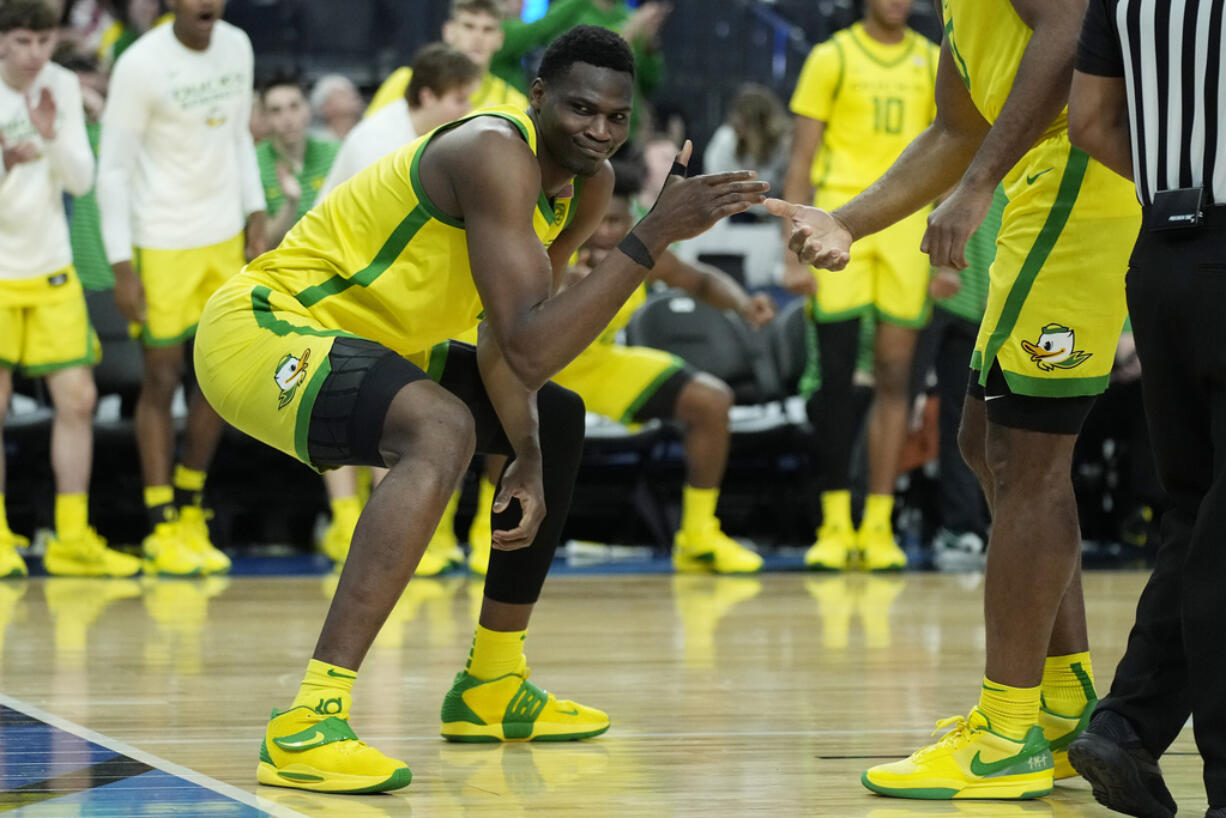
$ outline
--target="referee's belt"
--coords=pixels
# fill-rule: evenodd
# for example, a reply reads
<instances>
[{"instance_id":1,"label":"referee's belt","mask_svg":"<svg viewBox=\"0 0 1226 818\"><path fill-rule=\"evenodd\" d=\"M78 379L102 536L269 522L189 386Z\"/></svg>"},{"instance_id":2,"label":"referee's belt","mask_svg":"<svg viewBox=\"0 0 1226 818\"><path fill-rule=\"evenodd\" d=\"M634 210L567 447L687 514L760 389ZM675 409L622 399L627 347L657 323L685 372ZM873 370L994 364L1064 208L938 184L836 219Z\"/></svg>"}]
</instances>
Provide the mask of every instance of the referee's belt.
<instances>
[{"instance_id":1,"label":"referee's belt","mask_svg":"<svg viewBox=\"0 0 1226 818\"><path fill-rule=\"evenodd\" d=\"M1193 229L1197 227L1217 230L1226 229L1226 204L1205 206L1201 208L1201 220ZM1148 230L1153 228L1153 208L1145 205L1142 209L1143 221L1143 227Z\"/></svg>"}]
</instances>

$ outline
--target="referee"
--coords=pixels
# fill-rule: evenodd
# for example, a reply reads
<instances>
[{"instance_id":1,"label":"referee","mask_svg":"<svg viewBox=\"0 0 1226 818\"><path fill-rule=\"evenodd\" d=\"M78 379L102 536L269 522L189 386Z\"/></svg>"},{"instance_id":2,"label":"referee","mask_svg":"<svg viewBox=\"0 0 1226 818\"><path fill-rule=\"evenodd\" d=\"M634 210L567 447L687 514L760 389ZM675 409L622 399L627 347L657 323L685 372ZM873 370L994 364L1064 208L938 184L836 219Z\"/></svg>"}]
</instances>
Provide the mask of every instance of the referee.
<instances>
[{"instance_id":1,"label":"referee","mask_svg":"<svg viewBox=\"0 0 1226 818\"><path fill-rule=\"evenodd\" d=\"M1086 732L1071 745L1068 758L1092 784L1095 797L1107 807L1133 816L1168 818L1177 810L1156 763L1192 714L1210 808L1205 818L1226 818L1226 651L1222 647L1222 629L1226 624L1226 382L1226 144L1222 41L1224 0L1091 0L1081 37L1069 106L1070 140L1101 162L1135 181L1144 216L1127 277L1127 298L1142 370L1143 393L1158 473L1172 503L1162 522L1162 542L1154 570L1141 596L1133 629L1108 696L1097 706Z\"/></svg>"}]
</instances>

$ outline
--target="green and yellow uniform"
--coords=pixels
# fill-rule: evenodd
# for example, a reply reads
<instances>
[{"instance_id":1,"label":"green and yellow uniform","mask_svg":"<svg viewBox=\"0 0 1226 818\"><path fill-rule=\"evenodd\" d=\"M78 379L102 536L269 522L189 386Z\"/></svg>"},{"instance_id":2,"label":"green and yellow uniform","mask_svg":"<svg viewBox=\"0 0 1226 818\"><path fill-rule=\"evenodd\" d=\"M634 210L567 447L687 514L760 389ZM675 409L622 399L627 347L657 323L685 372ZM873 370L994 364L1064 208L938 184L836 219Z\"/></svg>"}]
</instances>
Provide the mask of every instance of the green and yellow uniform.
<instances>
[{"instance_id":1,"label":"green and yellow uniform","mask_svg":"<svg viewBox=\"0 0 1226 818\"><path fill-rule=\"evenodd\" d=\"M469 98L474 110L506 105L512 106L520 110L526 110L529 104L527 97L504 80L486 72L477 90ZM404 66L395 70L382 84L377 90L364 115L369 116L376 111L397 100L404 98L412 77L412 68Z\"/></svg>"},{"instance_id":2,"label":"green and yellow uniform","mask_svg":"<svg viewBox=\"0 0 1226 818\"><path fill-rule=\"evenodd\" d=\"M996 243L997 253L991 268L988 300L972 363L983 385L994 361L1000 365L1010 390L1018 394L1057 397L1095 395L1105 390L1126 313L1124 281L1132 239L1140 228L1140 208L1131 184L1068 143L1066 112L1062 112L1002 181L1007 201ZM943 0L945 33L957 68L979 112L990 122L995 122L1011 90L1023 52L1033 33L1006 0Z\"/></svg>"},{"instance_id":3,"label":"green and yellow uniform","mask_svg":"<svg viewBox=\"0 0 1226 818\"><path fill-rule=\"evenodd\" d=\"M69 265L50 274L24 279L0 279L0 367L10 369L20 368L28 376L38 376L77 366L97 364L101 357L101 347L89 319L82 285L73 266Z\"/></svg>"},{"instance_id":4,"label":"green and yellow uniform","mask_svg":"<svg viewBox=\"0 0 1226 818\"><path fill-rule=\"evenodd\" d=\"M815 193L815 205L829 211L847 202L883 175L904 148L932 122L935 114L935 79L939 50L929 40L908 28L901 42L887 45L872 39L858 22L815 47L807 59L789 106L794 113L826 124L820 149L814 156L810 177ZM929 264L919 249L926 225L927 208L874 235L857 241L845 271L814 270L819 283L813 314L822 322L846 320L872 311L885 320L905 326L920 326L927 321Z\"/></svg>"},{"instance_id":5,"label":"green and yellow uniform","mask_svg":"<svg viewBox=\"0 0 1226 818\"><path fill-rule=\"evenodd\" d=\"M427 369L432 347L475 327L483 310L470 270L464 225L441 211L426 195L417 169L428 141L447 129L430 132L375 163L336 189L297 223L278 248L257 258L213 295L200 322L196 352L197 375L206 397L223 417L250 435L309 464L306 436L316 395L330 371L329 352L337 336L361 337L378 343ZM536 234L547 247L572 218L573 186L549 202L542 191L532 223ZM506 105L468 116L499 116L513 123L535 154L538 135L527 113Z\"/></svg>"},{"instance_id":6,"label":"green and yellow uniform","mask_svg":"<svg viewBox=\"0 0 1226 818\"><path fill-rule=\"evenodd\" d=\"M330 140L321 140L308 136L301 170L295 174L301 188L301 198L298 204L296 219L301 219L312 207L339 149L339 144ZM267 140L257 145L256 152L269 218L276 216L286 201L278 179L276 169L279 157L271 141Z\"/></svg>"}]
</instances>

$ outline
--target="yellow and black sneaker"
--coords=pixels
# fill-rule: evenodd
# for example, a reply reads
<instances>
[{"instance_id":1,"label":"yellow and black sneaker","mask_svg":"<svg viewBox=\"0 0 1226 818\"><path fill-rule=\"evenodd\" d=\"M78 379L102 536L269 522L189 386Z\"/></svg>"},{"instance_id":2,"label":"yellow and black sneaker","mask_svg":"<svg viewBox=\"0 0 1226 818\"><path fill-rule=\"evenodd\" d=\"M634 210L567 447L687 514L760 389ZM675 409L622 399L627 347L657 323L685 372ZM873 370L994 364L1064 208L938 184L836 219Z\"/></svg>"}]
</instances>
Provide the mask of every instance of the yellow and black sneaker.
<instances>
[{"instance_id":1,"label":"yellow and black sneaker","mask_svg":"<svg viewBox=\"0 0 1226 818\"><path fill-rule=\"evenodd\" d=\"M1015 741L992 731L986 717L976 706L966 718L959 716L938 721L937 729L950 728L936 743L922 748L903 760L870 768L861 775L864 786L877 793L894 797L937 800L962 799L1029 799L1049 794L1053 788L1053 762L1043 731L1037 726L1031 727L1023 741Z\"/></svg>"},{"instance_id":2,"label":"yellow and black sneaker","mask_svg":"<svg viewBox=\"0 0 1226 818\"><path fill-rule=\"evenodd\" d=\"M704 530L697 532L676 531L672 559L675 570L679 573L749 574L759 572L763 566L763 560L761 556L725 534L717 524L711 524Z\"/></svg>"},{"instance_id":3,"label":"yellow and black sneaker","mask_svg":"<svg viewBox=\"0 0 1226 818\"><path fill-rule=\"evenodd\" d=\"M28 569L17 549L29 547L29 539L5 530L0 530L0 578L22 578L28 576Z\"/></svg>"},{"instance_id":4,"label":"yellow and black sneaker","mask_svg":"<svg viewBox=\"0 0 1226 818\"><path fill-rule=\"evenodd\" d=\"M228 573L231 568L231 559L211 542L207 521L212 516L212 512L196 506L185 506L180 509L179 526L182 541L189 551L194 553L200 563L203 573L207 575Z\"/></svg>"},{"instance_id":5,"label":"yellow and black sneaker","mask_svg":"<svg viewBox=\"0 0 1226 818\"><path fill-rule=\"evenodd\" d=\"M525 665L521 673L509 674L488 680L480 680L463 671L456 675L453 686L445 696L441 712L442 727L441 734L447 741L462 742L533 741L569 741L595 737L605 732L610 726L609 718L604 712L566 700L562 700L528 682L529 670Z\"/></svg>"},{"instance_id":6,"label":"yellow and black sneaker","mask_svg":"<svg viewBox=\"0 0 1226 818\"><path fill-rule=\"evenodd\" d=\"M412 776L409 768L402 762L387 756L358 739L345 719L322 715L307 706L298 706L284 712L273 710L260 751L257 779L261 784L332 793L376 793L409 786Z\"/></svg>"},{"instance_id":7,"label":"yellow and black sneaker","mask_svg":"<svg viewBox=\"0 0 1226 818\"><path fill-rule=\"evenodd\" d=\"M817 531L816 540L803 557L805 566L808 570L829 571L844 571L852 567L858 555L856 545L856 533L853 529L836 525L823 524Z\"/></svg>"},{"instance_id":8,"label":"yellow and black sneaker","mask_svg":"<svg viewBox=\"0 0 1226 818\"><path fill-rule=\"evenodd\" d=\"M91 528L87 527L77 537L63 538L53 536L49 539L43 561L45 570L53 576L68 577L132 577L141 571L142 563L140 558L108 548L106 541Z\"/></svg>"},{"instance_id":9,"label":"yellow and black sneaker","mask_svg":"<svg viewBox=\"0 0 1226 818\"><path fill-rule=\"evenodd\" d=\"M1053 759L1055 780L1077 777L1079 775L1068 759L1068 747L1086 728L1097 703L1097 699L1087 702L1081 713L1074 716L1067 716L1056 713L1048 709L1045 702L1041 705L1037 722L1049 744Z\"/></svg>"}]
</instances>

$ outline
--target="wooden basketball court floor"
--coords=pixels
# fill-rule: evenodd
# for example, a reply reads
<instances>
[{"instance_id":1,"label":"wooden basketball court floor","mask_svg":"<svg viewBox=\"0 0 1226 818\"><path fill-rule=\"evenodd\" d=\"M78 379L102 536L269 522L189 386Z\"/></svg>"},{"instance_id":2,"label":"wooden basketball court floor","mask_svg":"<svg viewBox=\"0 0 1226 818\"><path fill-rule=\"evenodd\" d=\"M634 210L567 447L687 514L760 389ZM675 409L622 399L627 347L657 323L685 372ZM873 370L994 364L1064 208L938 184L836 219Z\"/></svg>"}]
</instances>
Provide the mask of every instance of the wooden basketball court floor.
<instances>
[{"instance_id":1,"label":"wooden basketball court floor","mask_svg":"<svg viewBox=\"0 0 1226 818\"><path fill-rule=\"evenodd\" d=\"M1107 816L1080 779L1058 785L1054 795L1034 802L922 802L877 798L858 783L863 767L907 754L926 741L936 719L970 709L982 674L981 578L977 574L825 575L774 573L752 578L655 575L559 576L548 582L526 645L533 681L557 693L608 710L614 725L603 738L572 744L451 745L438 738L440 699L467 654L480 585L464 577L414 580L372 650L357 683L352 723L361 737L412 766L412 786L384 796L327 796L256 785L258 744L271 706L289 704L336 583L334 577L241 577L192 581L34 579L0 584L0 812L24 816L255 815L364 816L826 816L888 818L915 816ZM1085 578L1099 688L1104 690L1123 649L1144 572L1088 572ZM1184 816L1205 810L1199 759L1187 728L1162 764Z\"/></svg>"}]
</instances>

